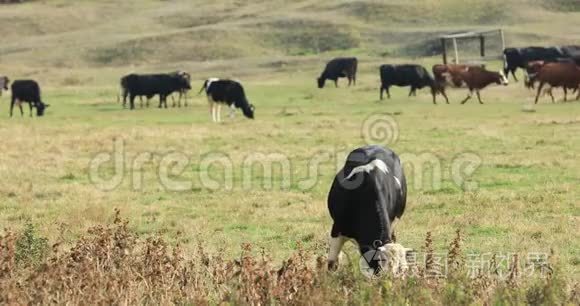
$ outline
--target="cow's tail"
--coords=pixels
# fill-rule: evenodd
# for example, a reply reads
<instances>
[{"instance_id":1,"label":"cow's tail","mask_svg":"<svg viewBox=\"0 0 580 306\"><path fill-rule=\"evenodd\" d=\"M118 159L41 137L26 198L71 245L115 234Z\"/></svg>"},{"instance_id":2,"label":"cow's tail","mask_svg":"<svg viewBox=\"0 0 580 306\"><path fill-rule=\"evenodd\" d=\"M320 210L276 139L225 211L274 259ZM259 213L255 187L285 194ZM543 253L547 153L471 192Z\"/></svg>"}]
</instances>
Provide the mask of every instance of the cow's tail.
<instances>
[{"instance_id":1,"label":"cow's tail","mask_svg":"<svg viewBox=\"0 0 580 306\"><path fill-rule=\"evenodd\" d=\"M197 95L199 95L205 90L207 90L207 86L208 82L207 80L205 81L204 82Z\"/></svg>"}]
</instances>

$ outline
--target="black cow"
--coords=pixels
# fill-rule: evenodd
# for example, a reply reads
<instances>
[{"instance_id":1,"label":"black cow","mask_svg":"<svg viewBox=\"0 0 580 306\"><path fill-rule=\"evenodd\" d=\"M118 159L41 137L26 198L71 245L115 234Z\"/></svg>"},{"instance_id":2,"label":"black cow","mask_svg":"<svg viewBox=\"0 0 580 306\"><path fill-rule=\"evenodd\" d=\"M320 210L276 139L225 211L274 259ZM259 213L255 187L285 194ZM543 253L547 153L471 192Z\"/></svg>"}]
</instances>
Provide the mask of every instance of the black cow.
<instances>
[{"instance_id":1,"label":"black cow","mask_svg":"<svg viewBox=\"0 0 580 306\"><path fill-rule=\"evenodd\" d=\"M210 78L205 81L199 93L205 90L208 100L213 123L214 122L221 122L221 104L226 104L231 108L230 117L233 117L235 108L240 108L246 118L254 119L254 113L255 107L249 103L246 97L243 86L239 82L226 79Z\"/></svg>"},{"instance_id":2,"label":"black cow","mask_svg":"<svg viewBox=\"0 0 580 306\"><path fill-rule=\"evenodd\" d=\"M317 80L318 88L323 88L327 79L334 81L336 87L338 87L338 78L344 77L348 77L348 83L349 87L351 84L356 85L356 77L358 62L357 58L351 57L353 58L335 58L328 62L324 70L320 76Z\"/></svg>"},{"instance_id":3,"label":"black cow","mask_svg":"<svg viewBox=\"0 0 580 306\"><path fill-rule=\"evenodd\" d=\"M134 110L134 99L138 96L145 96L149 99L156 95L159 95L159 108L163 107L167 108L166 98L173 93L191 89L189 81L181 75L169 74L147 74L143 75L133 74L129 74L121 79L121 85L125 102L127 95L129 96L130 108Z\"/></svg>"},{"instance_id":4,"label":"black cow","mask_svg":"<svg viewBox=\"0 0 580 306\"><path fill-rule=\"evenodd\" d=\"M357 242L360 252L367 259L366 255L377 252L390 253L399 246L392 242L392 225L395 219L401 217L405 209L407 192L406 181L401 162L396 154L389 149L374 145L358 148L350 153L344 166L335 177L328 196L328 207L332 218L334 222L331 231L330 248L328 258L328 266L330 270L335 268L341 248L348 239L353 239ZM370 267L376 272L381 268L377 260L367 260ZM403 251L402 259L398 258L402 264L405 258Z\"/></svg>"},{"instance_id":5,"label":"black cow","mask_svg":"<svg viewBox=\"0 0 580 306\"><path fill-rule=\"evenodd\" d=\"M32 118L32 108L35 107L37 111L37 116L39 117L44 115L45 108L49 107L49 104L42 103L40 92L40 88L37 82L33 80L17 80L12 83L11 87L12 95L10 109L10 118L13 114L13 108L15 104L18 104L22 117L23 115L22 103L29 103L30 111L30 115Z\"/></svg>"},{"instance_id":6,"label":"black cow","mask_svg":"<svg viewBox=\"0 0 580 306\"><path fill-rule=\"evenodd\" d=\"M444 91L439 89L440 86L428 72L426 68L420 65L408 64L403 65L384 65L380 66L380 76L381 80L380 95L380 99L383 100L383 91L386 91L388 98L390 98L390 92L389 90L391 86L411 86L409 96L414 95L416 96L416 90L428 87L431 89L431 93L433 97L433 103L436 104L436 97L437 93L441 93L445 98L447 103L449 103L448 99Z\"/></svg>"},{"instance_id":7,"label":"black cow","mask_svg":"<svg viewBox=\"0 0 580 306\"><path fill-rule=\"evenodd\" d=\"M516 70L520 68L525 70L528 63L532 61L557 62L563 58L568 58L563 49L558 47L527 47L523 48L507 48L503 51L504 57L504 73L507 77L510 71L515 81L518 81L515 75Z\"/></svg>"}]
</instances>

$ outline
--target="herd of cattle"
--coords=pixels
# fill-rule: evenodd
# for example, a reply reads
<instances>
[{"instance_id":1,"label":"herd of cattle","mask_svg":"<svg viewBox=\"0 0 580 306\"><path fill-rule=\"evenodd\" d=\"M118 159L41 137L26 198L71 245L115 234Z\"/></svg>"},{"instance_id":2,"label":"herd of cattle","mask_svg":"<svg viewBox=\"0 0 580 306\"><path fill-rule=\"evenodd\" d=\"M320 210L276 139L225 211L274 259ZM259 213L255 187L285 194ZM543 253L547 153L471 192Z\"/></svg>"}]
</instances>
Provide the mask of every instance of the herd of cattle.
<instances>
[{"instance_id":1,"label":"herd of cattle","mask_svg":"<svg viewBox=\"0 0 580 306\"><path fill-rule=\"evenodd\" d=\"M466 87L470 93L460 104L467 102L475 94L482 105L480 91L491 84L509 85L507 76L510 72L517 82L515 72L520 68L526 72L525 86L532 89L538 84L535 104L543 92L549 94L554 103L553 88L563 88L565 102L569 91L578 92L576 100L580 99L580 46L563 46L561 47L542 47L508 48L504 50L504 69L498 72L490 71L483 65L437 64L432 67L433 77L424 66L414 64L394 65L380 65L380 100L386 94L390 98L390 86L410 87L409 97L415 95L418 89L429 88L435 105L437 95L442 95L448 105L449 101L446 91L447 87ZM187 106L187 93L191 88L191 76L185 72L180 71L171 73L151 74L131 74L121 77L120 84L124 108L129 100L129 109L135 109L135 98L139 97L142 108L144 96L147 101L145 106L149 106L149 100L155 96L159 95L159 108L167 107L167 98L171 95L174 108L176 104L173 94L178 93L177 106L181 107L181 100L185 98L184 106ZM234 115L235 108L239 108L247 118L253 119L255 107L248 101L242 85L237 81L225 79L210 78L205 81L200 91L205 92L209 102L211 118L215 122L221 122L221 106L225 105L231 107L230 116ZM37 116L42 116L49 105L41 101L40 88L35 80L16 80L11 85L12 97L10 107L10 116L12 116L14 106L18 105L23 116L22 103L29 103L31 117L33 108L37 109ZM337 88L339 78L348 78L348 86L355 85L358 66L358 59L352 58L336 58L328 62L317 81L318 87L324 88L326 80L332 80ZM8 90L9 80L7 76L0 76L0 97L3 90ZM542 91L546 85L550 87Z\"/></svg>"},{"instance_id":2,"label":"herd of cattle","mask_svg":"<svg viewBox=\"0 0 580 306\"><path fill-rule=\"evenodd\" d=\"M333 221L328 258L328 269L336 269L341 248L347 240L353 240L357 243L361 254L368 264L371 274L387 269L396 274L407 270L406 255L410 250L394 242L392 223L402 216L405 210L407 193L406 180L400 158L390 149L377 146L365 146L350 152L343 168L336 174L328 196L328 208ZM425 67L413 64L380 66L380 100L384 93L390 98L390 86L410 86L409 96L415 95L418 89L429 88L435 104L437 95L442 95L449 104L446 87L466 87L470 93L461 103L468 101L475 92L481 104L480 90L491 84L508 85L507 76L510 72L516 81L515 71L520 67L526 71L525 85L532 89L538 84L535 104L546 85L550 87L547 92L553 99L552 88L563 88L566 97L568 90L579 91L576 99L580 99L580 45L555 48L509 48L504 50L504 70L497 72L488 70L482 65L447 65L439 64L432 67L433 77ZM165 74L130 74L121 78L120 83L124 108L128 98L130 110L135 108L135 100L138 96L143 108L143 96L149 101L154 95L159 95L159 108L167 107L167 98L174 93L178 94L177 106L181 107L181 101L183 97L187 106L187 93L191 88L191 76L187 73L179 71ZM248 101L243 86L235 80L211 78L204 81L199 93L204 92L209 102L211 117L214 122L221 122L221 106L226 105L231 108L230 116L237 107L248 118L253 119L255 107ZM28 103L32 114L32 108L36 108L39 117L49 105L42 102L38 83L32 80L17 80L11 83L12 96L10 110L11 117L14 105L18 105L23 115L22 102ZM347 78L349 86L356 85L358 60L352 57L331 59L317 80L318 88L324 88L326 80L332 80L337 88L339 78ZM9 78L0 76L0 96L3 89L8 90Z\"/></svg>"}]
</instances>

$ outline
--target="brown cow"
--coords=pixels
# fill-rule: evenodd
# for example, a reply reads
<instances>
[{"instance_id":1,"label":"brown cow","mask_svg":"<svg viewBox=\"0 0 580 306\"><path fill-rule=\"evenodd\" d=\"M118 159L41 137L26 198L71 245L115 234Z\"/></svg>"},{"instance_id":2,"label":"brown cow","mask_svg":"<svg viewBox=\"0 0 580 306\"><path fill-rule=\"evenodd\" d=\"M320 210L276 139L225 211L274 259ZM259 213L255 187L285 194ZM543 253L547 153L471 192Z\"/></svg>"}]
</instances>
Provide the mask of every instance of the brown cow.
<instances>
[{"instance_id":1,"label":"brown cow","mask_svg":"<svg viewBox=\"0 0 580 306\"><path fill-rule=\"evenodd\" d=\"M577 90L580 86L580 67L573 63L561 62L556 62L554 63L550 63L544 64L534 77L534 80L539 82L538 90L536 95L535 102L537 104L541 91L546 83L552 87L563 87L565 95L565 102L567 98L567 89L572 89ZM554 102L554 98L550 90L549 92L553 102ZM580 100L580 91L575 99Z\"/></svg>"},{"instance_id":2,"label":"brown cow","mask_svg":"<svg viewBox=\"0 0 580 306\"><path fill-rule=\"evenodd\" d=\"M483 105L480 95L480 90L486 87L491 84L495 83L499 85L507 86L509 83L503 71L497 72L490 71L484 68L480 67L473 66L466 69L455 72L450 72L451 76L450 75L451 79L459 77L466 85L470 92L468 95L461 103L462 104L466 103L470 99L471 99L474 91L476 92L478 99L479 103Z\"/></svg>"},{"instance_id":3,"label":"brown cow","mask_svg":"<svg viewBox=\"0 0 580 306\"><path fill-rule=\"evenodd\" d=\"M465 71L472 67L484 67L480 65L473 65L451 64L435 64L432 68L435 80L440 84L449 84L456 87L461 87L464 83L462 79L459 77L458 73L461 71ZM447 79L448 76L452 76L450 80Z\"/></svg>"},{"instance_id":4,"label":"brown cow","mask_svg":"<svg viewBox=\"0 0 580 306\"><path fill-rule=\"evenodd\" d=\"M527 76L524 82L526 87L530 89L535 89L535 84L537 81L536 77L538 73L541 69L547 62L543 61L532 61L527 64L526 67ZM543 95L548 94L552 99L553 104L555 101L552 90L554 88L550 87L550 88L545 89ZM570 89L574 92L578 89L576 88L568 88L564 87L564 101L568 100L567 99L567 90ZM565 63L572 63L570 60Z\"/></svg>"},{"instance_id":5,"label":"brown cow","mask_svg":"<svg viewBox=\"0 0 580 306\"><path fill-rule=\"evenodd\" d=\"M484 65L473 65L451 64L436 64L432 67L432 71L439 90L447 100L446 90L446 86L461 87L465 84L459 73L463 71L467 71L471 67L477 67L484 68Z\"/></svg>"}]
</instances>

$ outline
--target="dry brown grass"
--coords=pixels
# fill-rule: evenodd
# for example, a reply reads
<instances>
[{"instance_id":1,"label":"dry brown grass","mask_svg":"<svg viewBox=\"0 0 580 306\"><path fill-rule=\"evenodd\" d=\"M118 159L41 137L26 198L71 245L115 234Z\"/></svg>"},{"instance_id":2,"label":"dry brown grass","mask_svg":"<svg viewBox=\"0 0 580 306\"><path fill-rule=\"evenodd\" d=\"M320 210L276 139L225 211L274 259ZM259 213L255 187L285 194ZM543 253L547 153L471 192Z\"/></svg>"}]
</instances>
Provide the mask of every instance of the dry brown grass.
<instances>
[{"instance_id":1,"label":"dry brown grass","mask_svg":"<svg viewBox=\"0 0 580 306\"><path fill-rule=\"evenodd\" d=\"M224 259L221 252L209 254L200 240L195 254L185 254L179 246L172 246L157 236L142 237L129 230L128 221L121 219L117 211L111 224L99 225L90 229L69 247L65 247L56 242L38 262L18 259L18 254L24 251L18 244L23 234L7 232L0 237L0 303L9 305L18 304L58 304L81 305L88 301L96 305L125 304L190 304L201 305L225 303L255 305L283 304L288 305L322 305L371 303L416 304L473 304L509 303L548 304L578 304L578 283L564 281L554 272L543 278L524 279L519 276L517 260L510 269L508 279L503 279L488 271L480 271L474 278L465 277L466 266L459 258L463 256L460 242L462 238L460 231L449 247L450 260L454 263L453 278L431 278L427 272L431 263L415 265L412 270L419 272L396 280L387 275L370 281L347 269L334 273L326 272L323 258L317 258L300 248L280 264L275 264L264 249L257 252L248 244L241 245L241 255L235 259ZM549 263L551 272L557 269L556 262L552 256ZM425 244L429 250L431 235L427 235Z\"/></svg>"}]
</instances>

